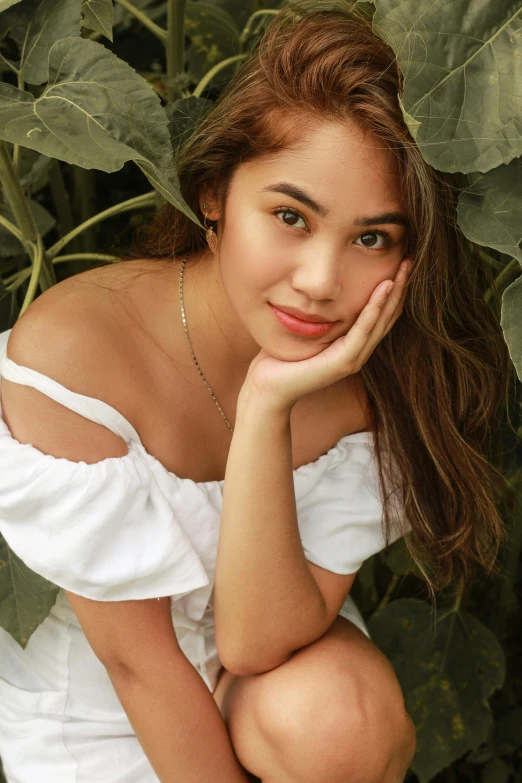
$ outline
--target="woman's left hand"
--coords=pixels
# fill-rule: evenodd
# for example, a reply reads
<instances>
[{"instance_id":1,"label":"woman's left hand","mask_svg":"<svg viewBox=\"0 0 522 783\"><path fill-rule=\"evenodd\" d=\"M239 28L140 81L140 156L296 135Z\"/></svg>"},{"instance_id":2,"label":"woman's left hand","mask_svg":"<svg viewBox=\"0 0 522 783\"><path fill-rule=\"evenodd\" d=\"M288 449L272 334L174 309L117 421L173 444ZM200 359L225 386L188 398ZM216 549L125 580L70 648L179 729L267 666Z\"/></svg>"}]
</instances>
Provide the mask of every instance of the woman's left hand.
<instances>
[{"instance_id":1,"label":"woman's left hand","mask_svg":"<svg viewBox=\"0 0 522 783\"><path fill-rule=\"evenodd\" d=\"M265 402L277 408L291 408L302 396L328 386L351 374L356 374L366 362L376 346L392 327L402 312L405 296L404 285L412 261L406 261L399 267L391 293L387 298L382 294L386 287L383 283L375 288L368 302L347 334L340 337L315 356L301 361L284 361L275 358L262 349L251 363L239 397L248 397L250 389L259 394Z\"/></svg>"}]
</instances>

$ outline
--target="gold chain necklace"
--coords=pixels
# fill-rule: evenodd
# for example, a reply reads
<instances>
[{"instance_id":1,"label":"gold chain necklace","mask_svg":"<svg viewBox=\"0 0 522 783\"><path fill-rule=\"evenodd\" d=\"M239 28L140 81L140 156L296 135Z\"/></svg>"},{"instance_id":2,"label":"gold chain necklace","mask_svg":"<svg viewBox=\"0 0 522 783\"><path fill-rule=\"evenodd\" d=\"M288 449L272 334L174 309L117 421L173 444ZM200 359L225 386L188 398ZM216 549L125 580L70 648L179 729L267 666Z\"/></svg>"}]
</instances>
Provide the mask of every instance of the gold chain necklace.
<instances>
[{"instance_id":1,"label":"gold chain necklace","mask_svg":"<svg viewBox=\"0 0 522 783\"><path fill-rule=\"evenodd\" d=\"M233 428L230 424L223 411L211 388L207 382L200 368L192 348L188 334L183 298L183 277L184 267L187 259L184 259L181 265L179 281L179 286L181 309L182 317L185 333L193 360L200 375L226 423L232 433L234 432Z\"/></svg>"}]
</instances>

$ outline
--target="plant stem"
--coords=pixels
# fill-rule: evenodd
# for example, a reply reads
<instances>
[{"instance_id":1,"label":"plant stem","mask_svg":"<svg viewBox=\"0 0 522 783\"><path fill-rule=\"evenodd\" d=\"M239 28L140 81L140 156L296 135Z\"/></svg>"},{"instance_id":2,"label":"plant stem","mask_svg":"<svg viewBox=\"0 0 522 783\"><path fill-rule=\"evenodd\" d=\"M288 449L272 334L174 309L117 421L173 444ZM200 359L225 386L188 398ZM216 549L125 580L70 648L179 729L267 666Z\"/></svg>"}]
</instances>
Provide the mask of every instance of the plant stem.
<instances>
[{"instance_id":1,"label":"plant stem","mask_svg":"<svg viewBox=\"0 0 522 783\"><path fill-rule=\"evenodd\" d=\"M5 218L0 215L0 225L1 225L18 239L22 245L24 244L22 235L18 228L12 223Z\"/></svg>"},{"instance_id":2,"label":"plant stem","mask_svg":"<svg viewBox=\"0 0 522 783\"><path fill-rule=\"evenodd\" d=\"M259 9L252 14L249 18L240 36L239 40L240 48L240 52L243 52L243 48L246 41L252 29L254 20L259 17L263 15L271 15L275 16L281 12L277 9Z\"/></svg>"},{"instance_id":3,"label":"plant stem","mask_svg":"<svg viewBox=\"0 0 522 783\"><path fill-rule=\"evenodd\" d=\"M87 169L73 164L72 169L74 186L73 207L73 212L77 224L83 223L92 217L96 212L96 190L95 171L92 169ZM82 233L80 240L80 247L71 248L71 252L96 252L98 246L97 241L97 229L92 228ZM69 230L73 230L72 226Z\"/></svg>"},{"instance_id":4,"label":"plant stem","mask_svg":"<svg viewBox=\"0 0 522 783\"><path fill-rule=\"evenodd\" d=\"M484 296L484 300L487 304L493 293L493 288L499 288L512 269L516 268L519 263L516 258L512 258L510 262L504 267L500 273L495 279L490 287L486 292Z\"/></svg>"},{"instance_id":5,"label":"plant stem","mask_svg":"<svg viewBox=\"0 0 522 783\"><path fill-rule=\"evenodd\" d=\"M170 105L178 96L178 89L175 81L175 77L184 72L184 45L185 41L184 28L185 12L186 0L168 0L167 9L167 38L165 46L166 50L167 76L167 101Z\"/></svg>"},{"instance_id":6,"label":"plant stem","mask_svg":"<svg viewBox=\"0 0 522 783\"><path fill-rule=\"evenodd\" d=\"M75 260L92 260L103 261L109 263L119 263L122 259L118 256L96 253L78 253L56 256L53 260L53 264Z\"/></svg>"},{"instance_id":7,"label":"plant stem","mask_svg":"<svg viewBox=\"0 0 522 783\"><path fill-rule=\"evenodd\" d=\"M244 59L249 55L245 54L239 54L226 59L218 63L209 71L205 75L200 81L194 90L192 94L197 97L201 97L202 92L218 72L231 63Z\"/></svg>"},{"instance_id":8,"label":"plant stem","mask_svg":"<svg viewBox=\"0 0 522 783\"><path fill-rule=\"evenodd\" d=\"M115 2L123 7L164 43L167 41L167 31L155 23L143 12L138 9L129 2L129 0L115 0Z\"/></svg>"},{"instance_id":9,"label":"plant stem","mask_svg":"<svg viewBox=\"0 0 522 783\"><path fill-rule=\"evenodd\" d=\"M74 223L69 194L68 195L59 159L54 159L50 164L48 168L49 187L54 207L54 211L58 221L58 229L61 236L74 229ZM77 242L77 247L70 248L74 251L80 251L81 248Z\"/></svg>"},{"instance_id":10,"label":"plant stem","mask_svg":"<svg viewBox=\"0 0 522 783\"><path fill-rule=\"evenodd\" d=\"M28 288L18 317L21 316L34 300L39 282L41 280L43 272L48 263L46 257L45 248L39 234L35 244L29 243L32 247L31 256L33 260ZM54 275L54 270L49 263L55 283L56 279Z\"/></svg>"},{"instance_id":11,"label":"plant stem","mask_svg":"<svg viewBox=\"0 0 522 783\"><path fill-rule=\"evenodd\" d=\"M113 206L90 218L60 239L47 251L47 255L50 260L54 259L62 249L66 245L73 239L91 226L114 215L140 208L145 208L154 206L155 202L155 190L148 193L132 198Z\"/></svg>"},{"instance_id":12,"label":"plant stem","mask_svg":"<svg viewBox=\"0 0 522 783\"><path fill-rule=\"evenodd\" d=\"M6 143L0 140L0 181L4 189L6 198L19 227L24 245L28 242L35 242L38 233L36 227L33 217L28 205L27 200L16 174Z\"/></svg>"},{"instance_id":13,"label":"plant stem","mask_svg":"<svg viewBox=\"0 0 522 783\"><path fill-rule=\"evenodd\" d=\"M38 268L38 275L35 281L31 280L31 285L36 286L39 282L42 291L46 290L57 282L52 266L46 255L44 247L27 200L14 169L9 151L5 142L0 139L0 181L21 235L23 245L33 264L33 273L36 264Z\"/></svg>"},{"instance_id":14,"label":"plant stem","mask_svg":"<svg viewBox=\"0 0 522 783\"><path fill-rule=\"evenodd\" d=\"M2 278L2 281L6 290L10 292L17 289L27 278L31 272L31 267L26 267Z\"/></svg>"},{"instance_id":15,"label":"plant stem","mask_svg":"<svg viewBox=\"0 0 522 783\"><path fill-rule=\"evenodd\" d=\"M13 167L18 179L20 175L20 145L14 143L13 150L13 159L12 157ZM21 69L17 73L17 85L19 90L24 91L25 89L25 81L23 77Z\"/></svg>"},{"instance_id":16,"label":"plant stem","mask_svg":"<svg viewBox=\"0 0 522 783\"><path fill-rule=\"evenodd\" d=\"M400 579L400 576L397 574L393 574L384 596L378 606L376 611L377 611L386 606L395 591L395 590Z\"/></svg>"}]
</instances>

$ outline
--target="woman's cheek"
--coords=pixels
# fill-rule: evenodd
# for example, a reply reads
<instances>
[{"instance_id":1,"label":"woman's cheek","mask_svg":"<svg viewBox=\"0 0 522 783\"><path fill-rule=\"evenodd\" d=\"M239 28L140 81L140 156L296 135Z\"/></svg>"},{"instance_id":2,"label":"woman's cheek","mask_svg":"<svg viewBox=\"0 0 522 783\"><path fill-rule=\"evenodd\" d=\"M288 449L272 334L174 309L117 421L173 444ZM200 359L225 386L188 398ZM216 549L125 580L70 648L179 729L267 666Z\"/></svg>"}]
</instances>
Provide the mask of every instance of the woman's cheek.
<instances>
[{"instance_id":1,"label":"woman's cheek","mask_svg":"<svg viewBox=\"0 0 522 783\"><path fill-rule=\"evenodd\" d=\"M267 244L266 240L260 239L259 242L252 241L248 246L248 250L243 252L239 260L239 265L235 268L240 269L244 285L254 292L270 295L270 288L285 279L292 272L282 261L280 251L275 244Z\"/></svg>"}]
</instances>

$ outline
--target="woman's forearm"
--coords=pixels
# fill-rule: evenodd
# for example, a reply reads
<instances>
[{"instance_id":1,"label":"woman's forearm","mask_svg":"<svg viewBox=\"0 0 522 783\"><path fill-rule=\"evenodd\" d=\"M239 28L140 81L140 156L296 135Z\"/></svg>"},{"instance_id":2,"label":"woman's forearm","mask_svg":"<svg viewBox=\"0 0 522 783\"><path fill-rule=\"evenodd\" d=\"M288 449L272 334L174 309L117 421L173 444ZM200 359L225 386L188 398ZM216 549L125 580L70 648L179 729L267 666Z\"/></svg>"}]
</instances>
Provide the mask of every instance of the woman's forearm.
<instances>
[{"instance_id":1,"label":"woman's forearm","mask_svg":"<svg viewBox=\"0 0 522 783\"><path fill-rule=\"evenodd\" d=\"M161 783L248 783L249 778L236 757L225 722L214 699L202 679L181 651L172 656L172 661L161 668L151 666L140 672L123 671L116 666L107 669L117 695L132 725L145 753Z\"/></svg>"},{"instance_id":2,"label":"woman's forearm","mask_svg":"<svg viewBox=\"0 0 522 783\"><path fill-rule=\"evenodd\" d=\"M321 593L305 558L299 534L294 491L290 423L290 410L274 409L257 395L252 394L238 403L235 427L226 469L216 568L214 603L217 647L224 664L243 674L254 673L275 667L288 658L292 652L316 639L324 622L326 607Z\"/></svg>"}]
</instances>

